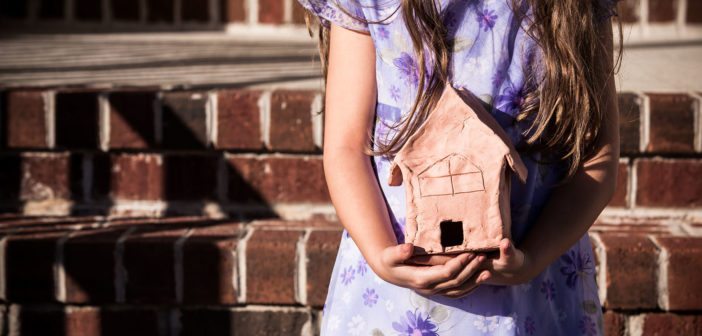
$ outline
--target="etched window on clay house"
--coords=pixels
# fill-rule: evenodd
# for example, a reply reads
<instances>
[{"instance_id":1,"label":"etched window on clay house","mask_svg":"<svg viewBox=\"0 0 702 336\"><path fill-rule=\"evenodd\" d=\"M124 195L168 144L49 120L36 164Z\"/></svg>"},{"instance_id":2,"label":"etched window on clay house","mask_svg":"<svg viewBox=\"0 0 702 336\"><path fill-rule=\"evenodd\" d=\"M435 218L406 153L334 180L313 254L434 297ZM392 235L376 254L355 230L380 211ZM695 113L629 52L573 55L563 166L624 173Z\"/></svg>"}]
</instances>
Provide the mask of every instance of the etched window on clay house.
<instances>
[{"instance_id":1,"label":"etched window on clay house","mask_svg":"<svg viewBox=\"0 0 702 336\"><path fill-rule=\"evenodd\" d=\"M453 195L463 193L467 193L485 190L482 171L475 165L466 158L459 154L452 154L437 161L418 175L420 193L421 197L432 196Z\"/></svg>"}]
</instances>

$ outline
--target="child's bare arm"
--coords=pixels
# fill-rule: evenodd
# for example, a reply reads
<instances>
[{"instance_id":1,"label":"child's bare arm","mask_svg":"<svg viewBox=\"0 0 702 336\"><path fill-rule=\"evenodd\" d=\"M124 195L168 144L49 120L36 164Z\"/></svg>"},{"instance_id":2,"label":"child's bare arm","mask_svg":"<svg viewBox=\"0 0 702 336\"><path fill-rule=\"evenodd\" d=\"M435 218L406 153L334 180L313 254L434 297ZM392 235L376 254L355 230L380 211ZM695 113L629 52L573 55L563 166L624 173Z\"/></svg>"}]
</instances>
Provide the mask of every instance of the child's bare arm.
<instances>
[{"instance_id":1,"label":"child's bare arm","mask_svg":"<svg viewBox=\"0 0 702 336\"><path fill-rule=\"evenodd\" d=\"M423 293L461 296L471 291L477 286L473 274L484 257L466 253L450 259L445 264L432 266L410 265L403 263L412 256L411 244L398 245L392 229L385 203L373 172L369 156L363 153L363 145L368 142L366 132L372 125L377 95L375 66L376 56L373 41L368 34L353 31L332 24L326 94L326 104L323 163L330 195L338 216L372 269L383 279L400 286L411 288Z\"/></svg>"},{"instance_id":2,"label":"child's bare arm","mask_svg":"<svg viewBox=\"0 0 702 336\"><path fill-rule=\"evenodd\" d=\"M486 283L501 284L517 284L530 280L577 242L587 231L611 199L616 189L619 154L619 114L614 77L610 75L605 81L606 85L600 100L604 113L601 135L594 155L582 164L571 182L556 189L534 225L529 231L517 249L509 242L503 241L500 258L492 261L491 279ZM598 61L608 66L604 68L611 68L613 59L612 52L613 46L611 25L609 21L600 26L599 33L605 48L598 57Z\"/></svg>"}]
</instances>

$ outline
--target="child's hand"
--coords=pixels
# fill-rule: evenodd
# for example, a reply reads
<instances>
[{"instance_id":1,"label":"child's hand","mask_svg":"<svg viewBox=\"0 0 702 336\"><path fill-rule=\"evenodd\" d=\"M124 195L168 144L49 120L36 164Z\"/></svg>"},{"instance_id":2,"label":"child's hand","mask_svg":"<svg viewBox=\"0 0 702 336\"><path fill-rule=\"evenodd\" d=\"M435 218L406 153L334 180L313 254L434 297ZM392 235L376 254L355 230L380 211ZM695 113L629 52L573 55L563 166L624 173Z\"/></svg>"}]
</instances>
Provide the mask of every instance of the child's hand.
<instances>
[{"instance_id":1,"label":"child's hand","mask_svg":"<svg viewBox=\"0 0 702 336\"><path fill-rule=\"evenodd\" d=\"M494 285L517 285L525 282L531 279L529 263L529 259L523 251L515 247L511 239L505 238L500 242L499 251L499 257L489 258L486 264L488 269L482 273L488 278L482 279L484 283Z\"/></svg>"},{"instance_id":2,"label":"child's hand","mask_svg":"<svg viewBox=\"0 0 702 336\"><path fill-rule=\"evenodd\" d=\"M410 264L412 257L412 244L408 243L389 247L384 249L372 266L377 275L386 281L402 287L409 288L426 295L442 295L455 298L467 295L478 287L478 277L476 273L485 259L483 255L477 256L472 253L464 253L453 256L447 256L433 259L434 265L428 266L424 265Z\"/></svg>"}]
</instances>

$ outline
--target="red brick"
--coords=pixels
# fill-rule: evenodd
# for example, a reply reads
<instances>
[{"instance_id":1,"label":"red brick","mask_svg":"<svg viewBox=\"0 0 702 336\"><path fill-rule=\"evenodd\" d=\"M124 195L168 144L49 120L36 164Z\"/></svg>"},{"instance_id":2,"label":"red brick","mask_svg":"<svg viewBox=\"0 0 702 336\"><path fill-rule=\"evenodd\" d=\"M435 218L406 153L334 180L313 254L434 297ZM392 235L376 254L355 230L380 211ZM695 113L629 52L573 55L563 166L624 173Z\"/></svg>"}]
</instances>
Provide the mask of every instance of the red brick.
<instances>
[{"instance_id":1,"label":"red brick","mask_svg":"<svg viewBox=\"0 0 702 336\"><path fill-rule=\"evenodd\" d=\"M243 0L220 0L220 9L221 17L220 19L222 23L239 22L244 22L246 19L246 14Z\"/></svg>"},{"instance_id":2,"label":"red brick","mask_svg":"<svg viewBox=\"0 0 702 336\"><path fill-rule=\"evenodd\" d=\"M628 203L627 191L628 185L628 177L629 166L628 162L620 162L618 165L617 188L613 197L608 206L626 207Z\"/></svg>"},{"instance_id":3,"label":"red brick","mask_svg":"<svg viewBox=\"0 0 702 336\"><path fill-rule=\"evenodd\" d=\"M217 167L218 157L201 155L180 155L174 154L164 156L164 166L163 185L165 196L168 200L201 200L205 199L214 200L217 198L216 190L217 186Z\"/></svg>"},{"instance_id":4,"label":"red brick","mask_svg":"<svg viewBox=\"0 0 702 336\"><path fill-rule=\"evenodd\" d=\"M3 153L0 157L0 199L7 201L16 201L20 194L22 174L22 159L19 154L11 153Z\"/></svg>"},{"instance_id":5,"label":"red brick","mask_svg":"<svg viewBox=\"0 0 702 336\"><path fill-rule=\"evenodd\" d=\"M110 182L112 199L137 200L158 200L163 199L164 194L165 174L163 164L163 158L158 154L137 153L137 154L128 153L122 154L113 154L111 158L112 164Z\"/></svg>"},{"instance_id":6,"label":"red brick","mask_svg":"<svg viewBox=\"0 0 702 336\"><path fill-rule=\"evenodd\" d=\"M259 0L259 6L258 17L259 23L280 24L284 22L284 0Z\"/></svg>"},{"instance_id":7,"label":"red brick","mask_svg":"<svg viewBox=\"0 0 702 336\"><path fill-rule=\"evenodd\" d=\"M622 0L624 1L619 1L616 9L619 18L622 23L634 23L640 21L639 14L640 0Z\"/></svg>"},{"instance_id":8,"label":"red brick","mask_svg":"<svg viewBox=\"0 0 702 336\"><path fill-rule=\"evenodd\" d=\"M307 301L308 305L319 307L324 305L329 285L334 264L336 258L342 231L338 230L332 231L312 231L307 241L306 247L307 257ZM370 267L366 265L366 269L370 272Z\"/></svg>"},{"instance_id":9,"label":"red brick","mask_svg":"<svg viewBox=\"0 0 702 336\"><path fill-rule=\"evenodd\" d=\"M687 5L686 14L686 23L702 23L702 2L698 1L688 1Z\"/></svg>"},{"instance_id":10,"label":"red brick","mask_svg":"<svg viewBox=\"0 0 702 336\"><path fill-rule=\"evenodd\" d=\"M6 241L5 252L7 300L13 302L51 302L55 300L53 266L56 260L56 242L68 232L64 230L45 230L47 231L30 234L20 234L9 236Z\"/></svg>"},{"instance_id":11,"label":"red brick","mask_svg":"<svg viewBox=\"0 0 702 336\"><path fill-rule=\"evenodd\" d=\"M6 92L4 97L6 125L3 130L6 130L6 141L7 147L14 148L47 148L47 132L45 110L45 104L42 91L36 90L14 90Z\"/></svg>"},{"instance_id":12,"label":"red brick","mask_svg":"<svg viewBox=\"0 0 702 336\"><path fill-rule=\"evenodd\" d=\"M25 153L22 158L21 168L22 176L21 181L20 200L33 201L52 199L65 199L70 198L70 185L71 169L78 169L78 167L71 167L70 162L70 156L66 153Z\"/></svg>"},{"instance_id":13,"label":"red brick","mask_svg":"<svg viewBox=\"0 0 702 336\"><path fill-rule=\"evenodd\" d=\"M117 241L126 230L125 228L106 228L77 232L68 239L64 246L64 258L66 303L106 303L115 302L115 288L114 284L115 278L115 249Z\"/></svg>"},{"instance_id":14,"label":"red brick","mask_svg":"<svg viewBox=\"0 0 702 336\"><path fill-rule=\"evenodd\" d=\"M112 166L113 156L117 157L115 153L107 152L93 152L87 159L92 170L91 179L90 183L92 187L88 192L93 200L100 201L110 201L118 194L112 194L111 190L113 185L117 186L118 184L113 178ZM119 171L114 173L118 176Z\"/></svg>"},{"instance_id":15,"label":"red brick","mask_svg":"<svg viewBox=\"0 0 702 336\"><path fill-rule=\"evenodd\" d=\"M628 154L639 153L639 148L640 136L639 132L640 128L640 113L641 99L636 94L624 93L620 93L618 96L618 101L620 116L620 151L623 153Z\"/></svg>"},{"instance_id":16,"label":"red brick","mask_svg":"<svg viewBox=\"0 0 702 336\"><path fill-rule=\"evenodd\" d=\"M117 21L139 21L140 17L139 0L122 0L118 1L110 1L111 6L112 18Z\"/></svg>"},{"instance_id":17,"label":"red brick","mask_svg":"<svg viewBox=\"0 0 702 336\"><path fill-rule=\"evenodd\" d=\"M677 0L649 0L649 10L648 8L649 15L648 22L665 22L674 21L676 16L677 8Z\"/></svg>"},{"instance_id":18,"label":"red brick","mask_svg":"<svg viewBox=\"0 0 702 336\"><path fill-rule=\"evenodd\" d=\"M167 92L163 93L162 103L163 123L163 145L165 148L178 149L201 149L208 146L208 142L206 128L206 114L207 92L201 91L196 92L190 91L179 91L177 92Z\"/></svg>"},{"instance_id":19,"label":"red brick","mask_svg":"<svg viewBox=\"0 0 702 336\"><path fill-rule=\"evenodd\" d=\"M80 21L102 21L102 10L103 10L101 1L87 0L74 0L75 18Z\"/></svg>"},{"instance_id":20,"label":"red brick","mask_svg":"<svg viewBox=\"0 0 702 336\"><path fill-rule=\"evenodd\" d=\"M240 223L223 223L216 225L196 228L187 239L183 247L184 291L183 302L190 304L237 304L237 293L234 284L238 281L237 274L236 245L242 234L242 227Z\"/></svg>"},{"instance_id":21,"label":"red brick","mask_svg":"<svg viewBox=\"0 0 702 336\"><path fill-rule=\"evenodd\" d=\"M694 99L684 94L653 94L649 93L648 96L650 100L650 137L647 151L651 152L670 153L690 153L694 151Z\"/></svg>"},{"instance_id":22,"label":"red brick","mask_svg":"<svg viewBox=\"0 0 702 336\"><path fill-rule=\"evenodd\" d=\"M150 22L157 22L174 23L174 2L171 0L146 0L147 8L147 20Z\"/></svg>"},{"instance_id":23,"label":"red brick","mask_svg":"<svg viewBox=\"0 0 702 336\"><path fill-rule=\"evenodd\" d=\"M301 24L305 24L305 9L298 1L294 1L293 3L292 14L292 23Z\"/></svg>"},{"instance_id":24,"label":"red brick","mask_svg":"<svg viewBox=\"0 0 702 336\"><path fill-rule=\"evenodd\" d=\"M270 156L258 158L240 156L227 158L227 172L229 180L229 200L237 202L266 202L270 203L283 202L302 202L325 203L330 201L329 195L324 176L322 158L317 156L308 157L290 156Z\"/></svg>"},{"instance_id":25,"label":"red brick","mask_svg":"<svg viewBox=\"0 0 702 336\"><path fill-rule=\"evenodd\" d=\"M182 327L180 335L185 336L218 335L248 335L253 336L302 335L304 325L310 322L310 316L307 312L298 310L272 310L268 311L262 310L251 311L241 310L233 310L224 308L187 308L182 310L182 314L180 320Z\"/></svg>"},{"instance_id":26,"label":"red brick","mask_svg":"<svg viewBox=\"0 0 702 336\"><path fill-rule=\"evenodd\" d=\"M140 149L151 148L156 145L155 136L155 126L154 103L156 97L156 93L151 91L120 91L110 93L108 98L110 107L110 135L109 144L110 148L125 148Z\"/></svg>"},{"instance_id":27,"label":"red brick","mask_svg":"<svg viewBox=\"0 0 702 336\"><path fill-rule=\"evenodd\" d=\"M624 317L622 314L611 311L606 311L603 315L605 335L612 336L624 336L625 326L624 321Z\"/></svg>"},{"instance_id":28,"label":"red brick","mask_svg":"<svg viewBox=\"0 0 702 336\"><path fill-rule=\"evenodd\" d=\"M18 0L14 1L4 1L0 2L0 17L17 19L26 18L28 13L27 0Z\"/></svg>"},{"instance_id":29,"label":"red brick","mask_svg":"<svg viewBox=\"0 0 702 336\"><path fill-rule=\"evenodd\" d=\"M702 293L702 265L702 237L658 237L657 242L668 251L668 275L667 282L669 305L669 310L702 310L702 299L699 294Z\"/></svg>"},{"instance_id":30,"label":"red brick","mask_svg":"<svg viewBox=\"0 0 702 336\"><path fill-rule=\"evenodd\" d=\"M258 150L263 149L261 130L260 112L258 102L262 92L258 91L243 89L238 90L222 90L218 92L217 98L218 102L217 121L217 135L216 148L227 149L239 149Z\"/></svg>"},{"instance_id":31,"label":"red brick","mask_svg":"<svg viewBox=\"0 0 702 336\"><path fill-rule=\"evenodd\" d=\"M607 297L604 304L607 309L652 309L657 307L657 281L656 276L658 252L655 246L646 236L633 234L623 235L603 233L600 237L605 249L607 257L606 265L607 269L606 279Z\"/></svg>"},{"instance_id":32,"label":"red brick","mask_svg":"<svg viewBox=\"0 0 702 336\"><path fill-rule=\"evenodd\" d=\"M176 303L175 289L174 244L184 233L185 229L176 229L168 225L157 225L149 227L141 227L128 236L124 243L123 261L127 276L125 290L127 303Z\"/></svg>"},{"instance_id":33,"label":"red brick","mask_svg":"<svg viewBox=\"0 0 702 336\"><path fill-rule=\"evenodd\" d=\"M99 144L99 117L98 92L93 90L71 89L56 93L55 98L55 145L60 148L79 149L97 149Z\"/></svg>"},{"instance_id":34,"label":"red brick","mask_svg":"<svg viewBox=\"0 0 702 336\"><path fill-rule=\"evenodd\" d=\"M92 307L66 307L55 305L43 305L41 306L15 306L10 309L17 311L17 320L9 320L10 327L16 330L16 335L43 335L92 336L105 335L101 333L100 311Z\"/></svg>"},{"instance_id":35,"label":"red brick","mask_svg":"<svg viewBox=\"0 0 702 336\"><path fill-rule=\"evenodd\" d=\"M39 18L44 19L60 19L64 17L64 12L65 0L39 0L39 9L38 14Z\"/></svg>"},{"instance_id":36,"label":"red brick","mask_svg":"<svg viewBox=\"0 0 702 336\"><path fill-rule=\"evenodd\" d=\"M305 152L315 151L315 147L313 135L311 105L316 92L305 90L275 90L271 96L271 109L269 139L270 137L269 149L276 151Z\"/></svg>"},{"instance_id":37,"label":"red brick","mask_svg":"<svg viewBox=\"0 0 702 336\"><path fill-rule=\"evenodd\" d=\"M699 315L681 315L670 313L649 313L645 315L642 330L643 328L642 336L663 336L674 335L697 336L702 335L702 320Z\"/></svg>"},{"instance_id":38,"label":"red brick","mask_svg":"<svg viewBox=\"0 0 702 336\"><path fill-rule=\"evenodd\" d=\"M183 22L194 21L200 23L207 23L209 20L209 10L208 1L194 0L182 0L181 7L181 18Z\"/></svg>"},{"instance_id":39,"label":"red brick","mask_svg":"<svg viewBox=\"0 0 702 336\"><path fill-rule=\"evenodd\" d=\"M637 171L637 178L636 199L637 205L668 207L693 207L702 205L702 186L699 182L699 176L702 176L702 161L698 160L672 159L665 160L653 159L640 159L635 163Z\"/></svg>"},{"instance_id":40,"label":"red brick","mask_svg":"<svg viewBox=\"0 0 702 336\"><path fill-rule=\"evenodd\" d=\"M296 245L302 234L302 231L292 230L255 230L247 242L246 251L246 303L282 304L296 304L295 297L296 255Z\"/></svg>"},{"instance_id":41,"label":"red brick","mask_svg":"<svg viewBox=\"0 0 702 336\"><path fill-rule=\"evenodd\" d=\"M161 310L139 307L116 307L114 308L105 308L101 309L101 331L100 336L119 336L123 335L138 336L143 336L164 335L161 331L165 327L170 325L169 312L167 308Z\"/></svg>"}]
</instances>

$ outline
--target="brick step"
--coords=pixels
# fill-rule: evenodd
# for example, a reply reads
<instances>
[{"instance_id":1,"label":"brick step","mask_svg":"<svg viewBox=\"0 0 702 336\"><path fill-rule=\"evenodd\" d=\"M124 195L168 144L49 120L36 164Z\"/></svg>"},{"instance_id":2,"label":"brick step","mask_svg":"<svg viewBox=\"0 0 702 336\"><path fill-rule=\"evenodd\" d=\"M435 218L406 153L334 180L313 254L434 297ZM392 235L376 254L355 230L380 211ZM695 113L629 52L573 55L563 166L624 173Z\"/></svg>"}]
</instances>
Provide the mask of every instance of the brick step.
<instances>
[{"instance_id":1,"label":"brick step","mask_svg":"<svg viewBox=\"0 0 702 336\"><path fill-rule=\"evenodd\" d=\"M33 330L65 324L66 328L78 325L92 326L111 325L116 319L130 317L129 322L116 328L155 335L190 335L189 327L208 319L219 332L230 330L232 335L248 330L245 321L255 324L270 320L270 329L278 331L299 330L307 323L317 324L342 232L339 222L318 221L261 220L246 222L195 217L178 217L153 219L88 217L35 217L3 215L0 225L0 261L2 313L7 314L10 327L14 324ZM699 271L702 267L702 236L685 235L668 230L666 225L619 225L619 231L611 230L612 224L597 223L591 231L600 297L604 309L606 325L610 335L623 335L626 326L659 332L663 327L681 331L699 330L702 302L697 294L702 292ZM168 327L153 334L153 327L164 324Z\"/></svg>"}]
</instances>

